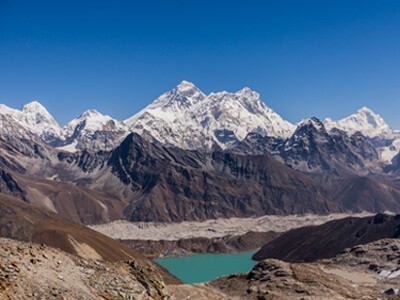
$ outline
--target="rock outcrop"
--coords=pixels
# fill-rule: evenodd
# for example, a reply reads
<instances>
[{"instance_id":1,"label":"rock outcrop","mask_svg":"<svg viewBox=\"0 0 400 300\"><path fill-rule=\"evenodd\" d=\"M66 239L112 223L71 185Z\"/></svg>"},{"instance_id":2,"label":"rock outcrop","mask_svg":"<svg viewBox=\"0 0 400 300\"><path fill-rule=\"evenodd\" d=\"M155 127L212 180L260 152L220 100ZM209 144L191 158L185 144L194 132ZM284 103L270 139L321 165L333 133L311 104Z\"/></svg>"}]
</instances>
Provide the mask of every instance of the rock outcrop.
<instances>
[{"instance_id":1,"label":"rock outcrop","mask_svg":"<svg viewBox=\"0 0 400 300\"><path fill-rule=\"evenodd\" d=\"M357 299L398 299L399 295L400 273L399 263L400 259L400 245L398 239L382 239L366 245L349 248L334 258L310 263L289 263L274 259L267 259L260 262L248 274L236 274L214 280L208 284L233 299Z\"/></svg>"},{"instance_id":2,"label":"rock outcrop","mask_svg":"<svg viewBox=\"0 0 400 300\"><path fill-rule=\"evenodd\" d=\"M59 250L42 245L20 242L13 240L0 238L0 299L20 299L114 299L165 299L164 284L162 279L155 270L133 261L115 263L103 262L91 259L82 259Z\"/></svg>"}]
</instances>

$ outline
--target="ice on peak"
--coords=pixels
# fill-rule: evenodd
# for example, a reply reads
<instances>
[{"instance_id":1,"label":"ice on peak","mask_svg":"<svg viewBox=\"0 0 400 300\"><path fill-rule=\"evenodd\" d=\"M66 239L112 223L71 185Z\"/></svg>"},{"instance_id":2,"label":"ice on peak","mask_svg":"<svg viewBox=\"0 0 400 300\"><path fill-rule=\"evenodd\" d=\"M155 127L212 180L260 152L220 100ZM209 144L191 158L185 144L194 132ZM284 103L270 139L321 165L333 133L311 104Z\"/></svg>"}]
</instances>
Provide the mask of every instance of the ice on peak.
<instances>
[{"instance_id":1,"label":"ice on peak","mask_svg":"<svg viewBox=\"0 0 400 300\"><path fill-rule=\"evenodd\" d=\"M0 113L3 114L11 114L12 112L17 113L20 111L11 108L4 104L0 104Z\"/></svg>"},{"instance_id":2,"label":"ice on peak","mask_svg":"<svg viewBox=\"0 0 400 300\"><path fill-rule=\"evenodd\" d=\"M10 108L5 105L0 105L0 114L4 115L8 115L12 117L13 121L17 123L24 128L29 132L37 135L45 141L51 143L60 138L61 138L61 129L59 125L52 116L46 109L46 108L37 101L33 101L23 106L22 110L14 109Z\"/></svg>"},{"instance_id":3,"label":"ice on peak","mask_svg":"<svg viewBox=\"0 0 400 300\"><path fill-rule=\"evenodd\" d=\"M161 95L155 102L158 102L160 98L161 99L166 98L171 98L168 100L172 100L179 101L183 99L189 99L191 103L193 100L193 104L200 100L204 99L206 96L197 86L190 82L184 80L179 84L172 90Z\"/></svg>"},{"instance_id":4,"label":"ice on peak","mask_svg":"<svg viewBox=\"0 0 400 300\"><path fill-rule=\"evenodd\" d=\"M79 117L72 120L63 127L62 131L65 138L65 142L60 149L71 152L84 149L101 150L111 150L128 134L128 130L122 122L118 121L107 115L104 115L93 109L89 109L82 113Z\"/></svg>"},{"instance_id":5,"label":"ice on peak","mask_svg":"<svg viewBox=\"0 0 400 300\"><path fill-rule=\"evenodd\" d=\"M249 87L245 87L240 90L236 92L236 94L247 95L255 95L259 96L259 94L250 88Z\"/></svg>"},{"instance_id":6,"label":"ice on peak","mask_svg":"<svg viewBox=\"0 0 400 300\"><path fill-rule=\"evenodd\" d=\"M94 109L90 109L85 111L80 115L80 118L85 118L97 116L104 116L101 113Z\"/></svg>"},{"instance_id":7,"label":"ice on peak","mask_svg":"<svg viewBox=\"0 0 400 300\"><path fill-rule=\"evenodd\" d=\"M231 140L223 140L219 138L218 132L228 132L239 140L244 139L250 131L270 136L289 137L295 129L294 125L288 122L278 115L263 102L258 93L247 87L235 92L224 91L211 93L206 95L190 82L183 81L174 89L163 94L139 113L126 120L125 124L129 126L131 130L140 134L145 131L161 142L188 149L211 148L215 143L222 147L226 146Z\"/></svg>"},{"instance_id":8,"label":"ice on peak","mask_svg":"<svg viewBox=\"0 0 400 300\"><path fill-rule=\"evenodd\" d=\"M299 128L305 126L312 126L318 130L320 130L324 129L324 125L321 121L321 120L316 117L312 117L310 118L301 120L298 124L297 122L297 128Z\"/></svg>"},{"instance_id":9,"label":"ice on peak","mask_svg":"<svg viewBox=\"0 0 400 300\"><path fill-rule=\"evenodd\" d=\"M44 112L48 113L47 109L40 103L37 101L33 101L24 105L22 111L25 112Z\"/></svg>"},{"instance_id":10,"label":"ice on peak","mask_svg":"<svg viewBox=\"0 0 400 300\"><path fill-rule=\"evenodd\" d=\"M177 85L176 89L180 91L186 91L194 89L197 89L197 87L191 82L184 80L182 82Z\"/></svg>"},{"instance_id":11,"label":"ice on peak","mask_svg":"<svg viewBox=\"0 0 400 300\"><path fill-rule=\"evenodd\" d=\"M312 117L310 118L304 119L299 122L298 125L299 126L307 125L310 124L314 125L315 124L322 124L322 122L316 117Z\"/></svg>"},{"instance_id":12,"label":"ice on peak","mask_svg":"<svg viewBox=\"0 0 400 300\"><path fill-rule=\"evenodd\" d=\"M256 103L261 102L261 98L259 93L255 91L248 87L244 87L244 88L236 92L235 95L241 97L239 98L244 98L246 102L251 103ZM265 103L263 103L266 107L267 107Z\"/></svg>"},{"instance_id":13,"label":"ice on peak","mask_svg":"<svg viewBox=\"0 0 400 300\"><path fill-rule=\"evenodd\" d=\"M361 107L361 108L357 110L357 113L368 113L375 114L371 109L365 106Z\"/></svg>"},{"instance_id":14,"label":"ice on peak","mask_svg":"<svg viewBox=\"0 0 400 300\"><path fill-rule=\"evenodd\" d=\"M256 100L256 101L260 100L260 94L257 92L248 87L245 87L235 92L229 92L225 90L218 92L213 92L209 94L208 98L212 98L214 100L219 99L223 100L230 99L243 99L243 98L247 100Z\"/></svg>"},{"instance_id":15,"label":"ice on peak","mask_svg":"<svg viewBox=\"0 0 400 300\"><path fill-rule=\"evenodd\" d=\"M357 110L357 112L349 116L339 120L335 121L330 118L325 119L325 127L329 130L336 128L340 129L350 134L353 134L357 132L361 132L364 136L373 137L380 136L389 134L393 133L389 126L380 115L377 114L370 109L365 106Z\"/></svg>"}]
</instances>

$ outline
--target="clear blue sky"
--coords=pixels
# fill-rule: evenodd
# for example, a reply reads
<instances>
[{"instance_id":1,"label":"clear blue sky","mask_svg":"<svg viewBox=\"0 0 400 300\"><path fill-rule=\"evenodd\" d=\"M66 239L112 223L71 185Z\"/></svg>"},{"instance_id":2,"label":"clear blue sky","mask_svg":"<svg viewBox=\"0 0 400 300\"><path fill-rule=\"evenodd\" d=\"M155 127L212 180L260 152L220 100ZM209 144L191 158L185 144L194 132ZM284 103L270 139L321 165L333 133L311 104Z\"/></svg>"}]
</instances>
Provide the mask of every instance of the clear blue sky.
<instances>
[{"instance_id":1,"label":"clear blue sky","mask_svg":"<svg viewBox=\"0 0 400 300\"><path fill-rule=\"evenodd\" d=\"M353 1L349 0L289 1L198 1L188 0L98 1L68 0L34 1L0 0L0 102L17 108L34 99L43 103L62 125L86 109L93 108L119 119L127 118L145 106L162 93L174 87L183 79L192 81L205 92L224 90L233 91L248 86L261 93L265 102L285 118L293 122L311 116L341 118L365 105L382 115L392 127L400 129L400 1Z\"/></svg>"}]
</instances>

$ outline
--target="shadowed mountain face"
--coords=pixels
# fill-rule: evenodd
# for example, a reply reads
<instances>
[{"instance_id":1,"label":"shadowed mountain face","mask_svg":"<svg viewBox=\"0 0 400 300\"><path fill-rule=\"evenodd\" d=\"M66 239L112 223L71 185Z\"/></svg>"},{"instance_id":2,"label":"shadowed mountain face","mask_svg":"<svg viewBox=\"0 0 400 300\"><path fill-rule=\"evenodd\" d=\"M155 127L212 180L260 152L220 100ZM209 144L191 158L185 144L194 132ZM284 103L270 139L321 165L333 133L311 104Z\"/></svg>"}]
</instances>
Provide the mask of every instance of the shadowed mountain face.
<instances>
[{"instance_id":1,"label":"shadowed mountain face","mask_svg":"<svg viewBox=\"0 0 400 300\"><path fill-rule=\"evenodd\" d=\"M347 218L333 221L317 226L309 226L291 230L263 246L252 258L260 261L269 258L273 258L289 262L312 262L321 259L334 257L345 249L358 245L368 243L385 238L396 238L400 237L400 215L392 216L382 214L375 215L377 216L361 218Z\"/></svg>"},{"instance_id":2,"label":"shadowed mountain face","mask_svg":"<svg viewBox=\"0 0 400 300\"><path fill-rule=\"evenodd\" d=\"M395 180L384 179L364 176L349 176L333 180L335 187L333 197L346 208L353 211L360 209L372 212L381 212L386 210L394 212L400 212L400 183Z\"/></svg>"},{"instance_id":3,"label":"shadowed mountain face","mask_svg":"<svg viewBox=\"0 0 400 300\"><path fill-rule=\"evenodd\" d=\"M167 221L200 220L222 217L242 217L257 216L265 214L293 214L310 212L319 213L325 213L342 210L312 179L276 161L270 155L249 156L237 155L224 152L214 152L206 154L195 151L189 151L171 147L167 148L149 143L136 134L131 134L112 154L108 164L112 168L112 172L124 183L130 186L133 192L137 194L137 198L129 203L124 212L127 218L132 221Z\"/></svg>"},{"instance_id":4,"label":"shadowed mountain face","mask_svg":"<svg viewBox=\"0 0 400 300\"><path fill-rule=\"evenodd\" d=\"M280 163L271 154L240 154L224 151L201 152L181 149L172 146L168 147L132 133L112 152L101 151L95 152L87 150L73 153L58 151L38 141L2 142L1 154L3 158L0 187L1 191L60 214L68 219L87 224L107 222L118 219L137 221L157 221L166 222L188 220L202 220L215 218L260 216L266 214L328 213L346 210L355 211L365 210L375 212L386 210L400 211L400 184L391 178L359 175L341 166L350 164L347 154L339 164L340 148L331 158L329 151L331 137L320 138L316 127L323 126L315 121L305 125L303 133L311 130L312 141L328 140L328 144L313 144L309 140L294 147L298 151L304 143L306 155L296 167L303 165L326 165L330 171L314 171L306 174ZM279 140L275 138L264 138L265 142L257 145L279 145ZM355 147L359 153L371 153L361 147ZM24 143L23 152L18 151L19 143ZM315 153L311 151L311 145L315 146Z\"/></svg>"},{"instance_id":5,"label":"shadowed mountain face","mask_svg":"<svg viewBox=\"0 0 400 300\"><path fill-rule=\"evenodd\" d=\"M279 160L292 167L301 171L317 173L333 174L337 175L350 173L357 174L368 174L371 170L380 171L379 154L370 140L359 133L349 135L342 131L334 128L329 132L325 129L324 124L316 118L312 118L301 123L290 138L283 140L278 138L266 137L256 134L250 134L242 141L232 146L231 150L239 153L256 154L269 153Z\"/></svg>"},{"instance_id":6,"label":"shadowed mountain face","mask_svg":"<svg viewBox=\"0 0 400 300\"><path fill-rule=\"evenodd\" d=\"M269 154L259 155L240 155L217 151L205 153L164 146L150 142L136 134L131 134L113 152L97 152L87 151L72 153L57 151L39 143L37 147L43 147L44 158L17 152L12 156L7 150L10 146L4 142L3 152L10 164L1 166L3 177L0 187L3 192L19 197L27 202L58 213L71 220L88 224L107 222L117 219L125 219L135 221L159 221L164 222L188 220L201 220L223 217L242 217L259 216L265 214L291 214L311 212L321 214L342 211L341 207L313 179L274 160ZM35 143L29 149L36 148Z\"/></svg>"},{"instance_id":7,"label":"shadowed mountain face","mask_svg":"<svg viewBox=\"0 0 400 300\"><path fill-rule=\"evenodd\" d=\"M391 165L385 167L380 160L380 155L375 140L363 135L359 131L351 134L332 127L329 132L321 121L315 118L300 123L294 133L289 139L285 140L262 136L257 134L250 134L241 142L234 145L230 150L239 153L256 154L269 153L276 159L291 167L306 173L320 184L344 209L352 211L361 211L380 212L386 210L400 213L400 187L396 169L397 155L393 160Z\"/></svg>"}]
</instances>

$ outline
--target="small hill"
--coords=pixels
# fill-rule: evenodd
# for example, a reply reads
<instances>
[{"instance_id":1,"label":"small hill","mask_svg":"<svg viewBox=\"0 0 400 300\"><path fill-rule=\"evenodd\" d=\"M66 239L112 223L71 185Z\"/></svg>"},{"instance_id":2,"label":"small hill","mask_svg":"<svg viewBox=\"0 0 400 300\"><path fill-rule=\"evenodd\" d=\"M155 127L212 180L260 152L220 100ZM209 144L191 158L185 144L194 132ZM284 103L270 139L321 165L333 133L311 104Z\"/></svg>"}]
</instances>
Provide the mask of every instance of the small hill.
<instances>
[{"instance_id":1,"label":"small hill","mask_svg":"<svg viewBox=\"0 0 400 300\"><path fill-rule=\"evenodd\" d=\"M91 259L110 262L133 260L143 265L155 269L162 274L167 282L179 283L179 281L156 264L144 258L136 252L113 239L86 227L64 219L54 213L39 209L16 198L2 194L0 194L0 237L8 238L26 242L32 242L60 249L73 255L86 259Z\"/></svg>"},{"instance_id":2,"label":"small hill","mask_svg":"<svg viewBox=\"0 0 400 300\"><path fill-rule=\"evenodd\" d=\"M270 258L277 259L289 262L312 262L320 259L331 258L342 252L346 248L350 248L357 245L369 243L385 238L396 238L400 236L400 215L392 216L382 214L378 214L371 217L358 218L352 217L331 221L318 226L309 226L291 230L286 233L266 244L252 257L259 261Z\"/></svg>"}]
</instances>

